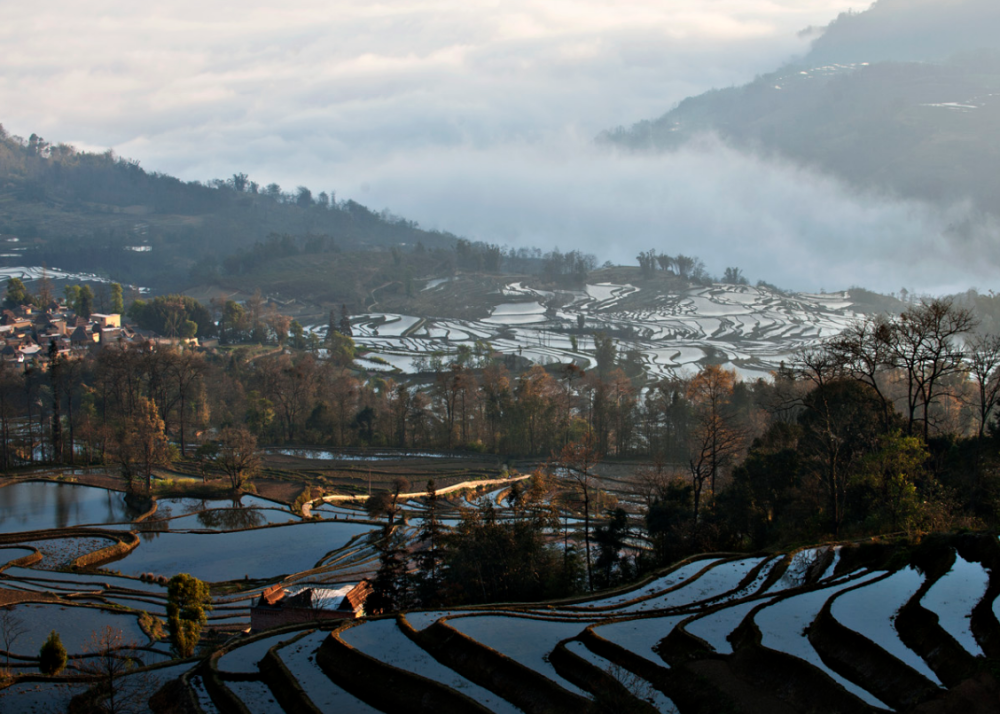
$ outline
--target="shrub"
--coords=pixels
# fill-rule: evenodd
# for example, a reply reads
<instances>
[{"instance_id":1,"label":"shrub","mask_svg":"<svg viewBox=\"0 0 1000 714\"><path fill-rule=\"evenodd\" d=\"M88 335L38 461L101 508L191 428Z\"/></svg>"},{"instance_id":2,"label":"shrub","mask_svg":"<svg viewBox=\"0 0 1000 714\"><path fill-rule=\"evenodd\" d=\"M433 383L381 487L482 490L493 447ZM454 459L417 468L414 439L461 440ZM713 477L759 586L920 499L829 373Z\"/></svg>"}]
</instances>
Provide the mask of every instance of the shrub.
<instances>
[{"instance_id":1,"label":"shrub","mask_svg":"<svg viewBox=\"0 0 1000 714\"><path fill-rule=\"evenodd\" d=\"M67 663L67 652L57 632L53 630L41 647L40 654L39 668L41 672L47 675L56 675L64 669Z\"/></svg>"},{"instance_id":2,"label":"shrub","mask_svg":"<svg viewBox=\"0 0 1000 714\"><path fill-rule=\"evenodd\" d=\"M159 618L153 616L145 611L141 611L139 618L139 625L151 640L157 641L163 638L164 634L163 625Z\"/></svg>"},{"instance_id":3,"label":"shrub","mask_svg":"<svg viewBox=\"0 0 1000 714\"><path fill-rule=\"evenodd\" d=\"M209 588L207 584L183 572L170 579L168 586L167 616L171 640L178 655L182 657L189 657L193 655L201 634L201 630L207 619L205 611L211 609Z\"/></svg>"}]
</instances>

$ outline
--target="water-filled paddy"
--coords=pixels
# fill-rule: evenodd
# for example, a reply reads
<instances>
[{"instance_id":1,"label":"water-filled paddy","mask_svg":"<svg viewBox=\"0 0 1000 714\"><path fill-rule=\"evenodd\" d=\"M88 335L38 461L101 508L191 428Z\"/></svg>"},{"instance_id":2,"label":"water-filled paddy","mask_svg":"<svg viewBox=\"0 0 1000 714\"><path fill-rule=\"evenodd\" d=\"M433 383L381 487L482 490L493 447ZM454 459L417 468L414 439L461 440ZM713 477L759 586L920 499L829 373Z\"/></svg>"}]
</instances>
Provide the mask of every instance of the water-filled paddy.
<instances>
[{"instance_id":1,"label":"water-filled paddy","mask_svg":"<svg viewBox=\"0 0 1000 714\"><path fill-rule=\"evenodd\" d=\"M92 634L107 625L121 630L123 643L133 642L145 646L147 638L140 628L135 615L121 614L95 608L65 606L54 604L19 604L12 609L28 628L26 633L14 643L13 653L35 656L52 629L58 632L63 644L71 655L82 653L91 642Z\"/></svg>"},{"instance_id":2,"label":"water-filled paddy","mask_svg":"<svg viewBox=\"0 0 1000 714\"><path fill-rule=\"evenodd\" d=\"M679 714L679 711L673 701L646 681L631 673L627 673L618 665L592 652L582 643L578 641L570 641L566 646L569 651L585 660L602 671L610 673L626 683L632 685L630 689L640 698L652 704L656 710L662 714Z\"/></svg>"},{"instance_id":3,"label":"water-filled paddy","mask_svg":"<svg viewBox=\"0 0 1000 714\"><path fill-rule=\"evenodd\" d=\"M429 452L383 452L361 453L343 453L318 449L306 448L289 448L285 449L274 449L272 453L299 458L315 460L362 461L383 461L418 458L449 458L448 454Z\"/></svg>"},{"instance_id":4,"label":"water-filled paddy","mask_svg":"<svg viewBox=\"0 0 1000 714\"><path fill-rule=\"evenodd\" d=\"M548 660L548 655L559 641L578 635L590 623L584 622L563 622L520 618L495 615L459 617L447 620L447 624L481 643L492 648L547 677L566 689L582 696L589 696L586 692L560 676Z\"/></svg>"},{"instance_id":5,"label":"water-filled paddy","mask_svg":"<svg viewBox=\"0 0 1000 714\"><path fill-rule=\"evenodd\" d=\"M405 614L405 618L409 623L413 627L417 630L422 630L429 626L442 617L458 614L453 611L422 611L418 612L410 612Z\"/></svg>"},{"instance_id":6,"label":"water-filled paddy","mask_svg":"<svg viewBox=\"0 0 1000 714\"><path fill-rule=\"evenodd\" d=\"M950 571L942 577L930 588L921 601L921 605L939 616L939 624L960 644L973 655L981 656L983 653L971 630L970 623L971 612L983 596L989 584L989 574L980 563L966 561L961 555L956 555L955 561Z\"/></svg>"},{"instance_id":7,"label":"water-filled paddy","mask_svg":"<svg viewBox=\"0 0 1000 714\"><path fill-rule=\"evenodd\" d=\"M285 641L292 639L293 635L284 633L279 635L263 638L235 648L218 659L218 667L220 671L240 673L254 673L258 671L257 666L271 647Z\"/></svg>"},{"instance_id":8,"label":"water-filled paddy","mask_svg":"<svg viewBox=\"0 0 1000 714\"><path fill-rule=\"evenodd\" d=\"M142 522L138 525L144 532L161 531L177 531L200 530L230 531L291 522L298 522L302 519L286 510L274 508L232 508L208 510L194 514L175 517L164 520L156 519Z\"/></svg>"},{"instance_id":9,"label":"water-filled paddy","mask_svg":"<svg viewBox=\"0 0 1000 714\"><path fill-rule=\"evenodd\" d=\"M740 583L763 560L758 558L747 558L716 565L706 572L680 587L665 594L630 605L621 608L623 612L637 612L645 610L686 606L718 597L736 588Z\"/></svg>"},{"instance_id":10,"label":"water-filled paddy","mask_svg":"<svg viewBox=\"0 0 1000 714\"><path fill-rule=\"evenodd\" d=\"M100 488L75 484L37 481L24 481L0 487L0 533L128 522L138 514L126 506L123 493Z\"/></svg>"},{"instance_id":11,"label":"water-filled paddy","mask_svg":"<svg viewBox=\"0 0 1000 714\"><path fill-rule=\"evenodd\" d=\"M10 562L30 555L34 552L33 549L24 547L18 547L8 547L0 548L0 566Z\"/></svg>"},{"instance_id":12,"label":"water-filled paddy","mask_svg":"<svg viewBox=\"0 0 1000 714\"><path fill-rule=\"evenodd\" d=\"M285 711L277 701L270 687L265 682L253 680L255 681L231 681L224 683L231 691L245 703L252 714L284 714Z\"/></svg>"},{"instance_id":13,"label":"water-filled paddy","mask_svg":"<svg viewBox=\"0 0 1000 714\"><path fill-rule=\"evenodd\" d=\"M755 621L761 633L763 646L795 656L822 670L850 692L875 707L885 708L884 704L865 690L830 669L820 657L807 638L807 628L814 620L829 597L841 590L881 577L885 573L873 572L851 582L844 582L784 599L757 612Z\"/></svg>"},{"instance_id":14,"label":"water-filled paddy","mask_svg":"<svg viewBox=\"0 0 1000 714\"><path fill-rule=\"evenodd\" d=\"M32 546L38 549L42 556L42 560L33 567L39 570L53 570L70 567L74 559L109 546L114 545L115 541L109 538L85 536L87 537L74 537L43 539L35 541L25 541L24 544Z\"/></svg>"},{"instance_id":15,"label":"water-filled paddy","mask_svg":"<svg viewBox=\"0 0 1000 714\"><path fill-rule=\"evenodd\" d=\"M124 559L109 566L132 576L148 572L169 576L184 572L206 581L215 582L245 578L258 579L290 574L312 568L327 552L343 547L353 537L369 532L373 526L363 524L324 521L236 532L212 534L162 532L152 540L143 543Z\"/></svg>"},{"instance_id":16,"label":"water-filled paddy","mask_svg":"<svg viewBox=\"0 0 1000 714\"><path fill-rule=\"evenodd\" d=\"M897 613L923 584L924 576L912 566L895 573L884 579L861 588L843 593L835 599L830 612L841 624L863 635L936 684L940 684L938 677L922 659L902 642L892 623Z\"/></svg>"},{"instance_id":17,"label":"water-filled paddy","mask_svg":"<svg viewBox=\"0 0 1000 714\"><path fill-rule=\"evenodd\" d=\"M242 494L237 498L202 499L187 497L171 497L158 499L157 517L167 517L183 515L213 509L254 508L279 508L282 504L250 494ZM169 516L165 515L169 512Z\"/></svg>"},{"instance_id":18,"label":"water-filled paddy","mask_svg":"<svg viewBox=\"0 0 1000 714\"><path fill-rule=\"evenodd\" d=\"M441 683L470 697L493 712L509 714L517 714L520 710L491 691L475 684L453 670L437 661L428 653L402 633L394 619L384 619L366 623L346 630L341 636L344 641L362 652L383 662Z\"/></svg>"},{"instance_id":19,"label":"water-filled paddy","mask_svg":"<svg viewBox=\"0 0 1000 714\"><path fill-rule=\"evenodd\" d=\"M12 567L4 571L4 575L13 578L31 579L41 584L52 584L66 587L66 583L79 585L79 589L91 589L102 588L106 586L155 593L166 594L166 587L155 583L101 573L99 574L64 572L40 572L30 568Z\"/></svg>"},{"instance_id":20,"label":"water-filled paddy","mask_svg":"<svg viewBox=\"0 0 1000 714\"><path fill-rule=\"evenodd\" d=\"M295 675L298 682L309 698L323 712L351 712L355 714L378 714L379 710L372 707L335 684L322 670L316 662L315 652L329 634L325 632L315 632L302 638L294 643L278 650L278 654L283 662Z\"/></svg>"},{"instance_id":21,"label":"water-filled paddy","mask_svg":"<svg viewBox=\"0 0 1000 714\"><path fill-rule=\"evenodd\" d=\"M702 570L718 562L719 559L700 559L687 564L639 588L604 598L589 601L573 606L575 607L598 608L609 608L621 605L632 600L657 594L674 587L694 576Z\"/></svg>"},{"instance_id":22,"label":"water-filled paddy","mask_svg":"<svg viewBox=\"0 0 1000 714\"><path fill-rule=\"evenodd\" d=\"M704 640L717 652L724 654L732 654L732 647L727 638L739 625L747 614L755 607L760 604L760 600L752 600L745 603L724 608L715 612L687 623L684 628L688 633Z\"/></svg>"},{"instance_id":23,"label":"water-filled paddy","mask_svg":"<svg viewBox=\"0 0 1000 714\"><path fill-rule=\"evenodd\" d=\"M663 617L649 618L622 621L604 625L598 625L593 628L594 633L605 639L663 666L663 662L656 656L653 648L657 646L662 639L668 635L679 622L686 618L683 614Z\"/></svg>"},{"instance_id":24,"label":"water-filled paddy","mask_svg":"<svg viewBox=\"0 0 1000 714\"><path fill-rule=\"evenodd\" d=\"M0 709L6 714L40 714L56 711L66 711L72 698L88 689L88 684L76 683L22 682L0 691Z\"/></svg>"}]
</instances>

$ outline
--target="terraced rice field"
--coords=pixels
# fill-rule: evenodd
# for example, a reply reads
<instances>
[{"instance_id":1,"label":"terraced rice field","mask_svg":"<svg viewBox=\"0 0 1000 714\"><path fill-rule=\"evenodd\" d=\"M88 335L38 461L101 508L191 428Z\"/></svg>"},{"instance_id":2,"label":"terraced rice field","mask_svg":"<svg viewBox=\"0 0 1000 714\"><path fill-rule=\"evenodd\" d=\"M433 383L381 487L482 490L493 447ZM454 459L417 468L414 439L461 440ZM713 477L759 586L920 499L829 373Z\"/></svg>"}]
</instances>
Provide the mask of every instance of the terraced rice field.
<instances>
[{"instance_id":1,"label":"terraced rice field","mask_svg":"<svg viewBox=\"0 0 1000 714\"><path fill-rule=\"evenodd\" d=\"M869 712L890 710L928 714L944 711L978 712L963 705L970 679L988 677L989 660L1000 659L1000 581L1000 541L991 536L954 536L907 564L863 555L860 546L818 546L777 554L713 554L691 558L630 587L573 600L407 612L379 618L295 625L246 636L249 606L267 585L280 581L292 592L311 585L336 586L372 575L378 563L357 503L316 506L337 518L308 524L269 500L243 504L179 500L164 505L165 524L215 524L217 528L155 530L115 566L126 574L45 569L64 565L66 543L84 551L108 540L105 530L67 528L48 541L35 533L8 537L0 555L0 587L29 601L12 605L32 625L10 650L12 672L37 675L37 650L50 628L58 629L72 657L68 672L77 673L91 633L108 624L125 632L131 654L148 666L157 684L181 676L173 696L188 697L192 711L276 713L280 711L570 713L614 711L701 713ZM165 576L190 571L215 581L217 591L208 626L230 638L201 664L172 662L168 646L151 640L139 624L141 610L163 620L167 598L163 584L135 577L149 569ZM64 704L80 687L30 687L24 681L0 693L0 712L37 711L45 694ZM484 498L502 511L508 486L489 485L479 498L458 491L440 499L442 521L451 521ZM403 506L408 518L419 519L427 503L413 496ZM245 530L232 511L258 512L262 521ZM124 518L103 499L95 512ZM595 291L592 300L614 301L620 293ZM1000 687L990 680L976 684L1000 695ZM74 501L73 489L58 492L63 503ZM417 532L412 521L402 531L412 540ZM82 503L93 503L93 493L81 491ZM137 529L126 520L108 527Z\"/></svg>"},{"instance_id":2,"label":"terraced rice field","mask_svg":"<svg viewBox=\"0 0 1000 714\"><path fill-rule=\"evenodd\" d=\"M648 294L636 286L605 283L586 285L582 290L551 292L513 282L497 291L462 298L489 306L487 315L478 320L461 320L379 313L364 314L352 320L356 343L380 357L383 362L360 358L359 365L370 370L415 372L425 368L426 356L434 352L455 353L461 345L473 347L477 341L489 340L494 349L506 354L517 354L539 364L573 362L586 369L595 364L593 340L586 335L601 331L622 336L620 349L637 349L651 378L659 378L706 359L710 355L725 355L726 363L748 378L764 377L799 348L814 346L821 338L837 334L862 313L845 294L781 294L762 287L726 285L687 288L680 292ZM446 303L450 295L445 284L434 279L425 287ZM576 334L576 346L568 337ZM587 329L579 330L580 320Z\"/></svg>"},{"instance_id":3,"label":"terraced rice field","mask_svg":"<svg viewBox=\"0 0 1000 714\"><path fill-rule=\"evenodd\" d=\"M813 548L769 558L715 557L685 562L631 590L576 602L412 612L337 625L289 627L262 640L237 641L212 660L210 678L250 677L284 693L285 711L333 706L335 702L357 702L357 711L580 712L600 712L610 701L628 702L628 711L681 713L734 712L801 712L952 711L957 699L957 681L979 675L978 652L997 654L998 644L989 635L1000 626L983 596L1000 559L1000 542L983 537L976 542L964 541L944 555L944 565L924 571L909 566L893 571L864 566L852 549ZM917 606L946 615L918 626L898 612ZM969 654L967 660L944 665L938 654L950 642ZM285 667L278 673L263 656L269 647ZM250 686L231 692L259 692ZM938 676L950 666L951 677Z\"/></svg>"}]
</instances>

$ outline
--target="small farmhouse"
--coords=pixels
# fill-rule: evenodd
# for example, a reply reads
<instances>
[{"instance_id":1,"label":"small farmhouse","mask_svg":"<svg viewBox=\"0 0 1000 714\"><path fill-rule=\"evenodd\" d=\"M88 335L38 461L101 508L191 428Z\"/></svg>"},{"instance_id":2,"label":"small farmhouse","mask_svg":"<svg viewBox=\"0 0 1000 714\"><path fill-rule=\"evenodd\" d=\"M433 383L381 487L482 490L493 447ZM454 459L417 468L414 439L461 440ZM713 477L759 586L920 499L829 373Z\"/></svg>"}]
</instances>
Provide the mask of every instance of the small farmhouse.
<instances>
[{"instance_id":1,"label":"small farmhouse","mask_svg":"<svg viewBox=\"0 0 1000 714\"><path fill-rule=\"evenodd\" d=\"M257 631L283 625L317 620L338 619L352 619L362 616L364 603L372 589L369 581L364 580L359 584L333 588L309 587L292 594L279 584L265 589L258 601L250 609L251 629Z\"/></svg>"},{"instance_id":2,"label":"small farmhouse","mask_svg":"<svg viewBox=\"0 0 1000 714\"><path fill-rule=\"evenodd\" d=\"M102 328L121 328L121 316L118 314L113 314L93 313L90 317L91 321L97 324Z\"/></svg>"}]
</instances>

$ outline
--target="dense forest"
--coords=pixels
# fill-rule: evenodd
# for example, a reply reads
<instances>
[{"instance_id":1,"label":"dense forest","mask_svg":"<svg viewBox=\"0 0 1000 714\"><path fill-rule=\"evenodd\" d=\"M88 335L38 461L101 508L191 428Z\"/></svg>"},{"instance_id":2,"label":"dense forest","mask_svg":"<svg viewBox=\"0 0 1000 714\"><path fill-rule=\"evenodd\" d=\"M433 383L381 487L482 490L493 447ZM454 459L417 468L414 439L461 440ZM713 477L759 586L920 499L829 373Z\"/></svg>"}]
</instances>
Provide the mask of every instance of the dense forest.
<instances>
[{"instance_id":1,"label":"dense forest","mask_svg":"<svg viewBox=\"0 0 1000 714\"><path fill-rule=\"evenodd\" d=\"M375 212L350 199L339 199L334 192L314 192L302 185L289 192L276 184L260 185L243 173L206 182L185 182L166 174L145 171L137 162L116 156L111 150L103 153L80 152L65 144L52 144L33 133L27 140L7 133L0 125L0 234L17 238L27 264L46 264L116 276L119 280L156 286L208 279L217 274L243 272L262 255L273 258L275 248L287 255L290 240L296 250L319 254L337 250L384 249L395 246L453 247L455 236L421 230L416 224L385 211ZM279 237L277 246L267 242L272 234Z\"/></svg>"}]
</instances>

